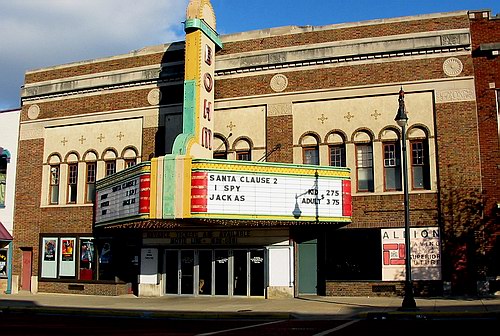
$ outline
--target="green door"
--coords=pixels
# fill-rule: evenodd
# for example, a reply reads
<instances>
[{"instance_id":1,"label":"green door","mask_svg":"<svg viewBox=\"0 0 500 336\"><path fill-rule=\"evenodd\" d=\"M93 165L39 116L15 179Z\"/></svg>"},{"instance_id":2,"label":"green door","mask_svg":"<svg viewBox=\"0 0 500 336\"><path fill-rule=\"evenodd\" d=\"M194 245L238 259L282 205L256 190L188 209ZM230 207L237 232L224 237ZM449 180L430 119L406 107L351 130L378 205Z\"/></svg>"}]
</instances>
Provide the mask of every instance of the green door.
<instances>
[{"instance_id":1,"label":"green door","mask_svg":"<svg viewBox=\"0 0 500 336\"><path fill-rule=\"evenodd\" d=\"M317 294L317 239L313 240L307 241L298 244L298 288L299 294Z\"/></svg>"}]
</instances>

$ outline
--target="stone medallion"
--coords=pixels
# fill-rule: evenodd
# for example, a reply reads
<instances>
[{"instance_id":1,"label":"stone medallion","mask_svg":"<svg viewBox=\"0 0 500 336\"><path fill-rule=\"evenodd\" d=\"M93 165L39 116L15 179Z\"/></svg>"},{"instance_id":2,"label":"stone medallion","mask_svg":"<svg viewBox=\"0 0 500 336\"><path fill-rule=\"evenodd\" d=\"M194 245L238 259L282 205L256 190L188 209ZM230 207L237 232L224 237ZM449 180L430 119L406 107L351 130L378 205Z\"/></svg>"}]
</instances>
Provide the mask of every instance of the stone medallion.
<instances>
[{"instance_id":1,"label":"stone medallion","mask_svg":"<svg viewBox=\"0 0 500 336\"><path fill-rule=\"evenodd\" d=\"M446 59L443 64L443 70L446 75L451 76L457 76L461 73L463 69L463 65L461 61L457 58L453 57Z\"/></svg>"},{"instance_id":2,"label":"stone medallion","mask_svg":"<svg viewBox=\"0 0 500 336\"><path fill-rule=\"evenodd\" d=\"M277 75L273 76L270 82L270 86L272 90L276 92L280 92L284 91L287 87L288 83L288 80L286 76L282 74L275 74Z\"/></svg>"},{"instance_id":3,"label":"stone medallion","mask_svg":"<svg viewBox=\"0 0 500 336\"><path fill-rule=\"evenodd\" d=\"M37 119L39 115L40 111L40 109L38 105L34 104L35 105L31 105L28 109L28 118L32 120Z\"/></svg>"},{"instance_id":4,"label":"stone medallion","mask_svg":"<svg viewBox=\"0 0 500 336\"><path fill-rule=\"evenodd\" d=\"M150 105L157 105L160 103L161 97L161 91L157 88L153 89L148 93L148 95L147 99Z\"/></svg>"}]
</instances>

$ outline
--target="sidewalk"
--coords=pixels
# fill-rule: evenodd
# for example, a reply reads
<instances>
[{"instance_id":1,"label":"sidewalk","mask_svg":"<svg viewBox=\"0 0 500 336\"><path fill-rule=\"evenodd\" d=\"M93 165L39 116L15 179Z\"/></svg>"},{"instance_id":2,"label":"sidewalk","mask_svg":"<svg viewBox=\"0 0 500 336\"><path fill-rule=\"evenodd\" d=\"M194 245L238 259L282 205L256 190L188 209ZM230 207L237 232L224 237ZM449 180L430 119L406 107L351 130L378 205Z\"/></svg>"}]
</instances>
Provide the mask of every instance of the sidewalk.
<instances>
[{"instance_id":1,"label":"sidewalk","mask_svg":"<svg viewBox=\"0 0 500 336\"><path fill-rule=\"evenodd\" d=\"M0 294L0 313L17 312L73 313L99 315L114 315L152 318L157 317L184 318L240 318L325 319L382 318L465 318L469 317L500 318L500 296L483 298L416 298L417 311L400 311L402 297L340 297L308 296L281 299L210 297L194 297L172 296L149 298L140 298L132 295L120 296L103 296L41 293L35 294L21 292L17 294Z\"/></svg>"}]
</instances>

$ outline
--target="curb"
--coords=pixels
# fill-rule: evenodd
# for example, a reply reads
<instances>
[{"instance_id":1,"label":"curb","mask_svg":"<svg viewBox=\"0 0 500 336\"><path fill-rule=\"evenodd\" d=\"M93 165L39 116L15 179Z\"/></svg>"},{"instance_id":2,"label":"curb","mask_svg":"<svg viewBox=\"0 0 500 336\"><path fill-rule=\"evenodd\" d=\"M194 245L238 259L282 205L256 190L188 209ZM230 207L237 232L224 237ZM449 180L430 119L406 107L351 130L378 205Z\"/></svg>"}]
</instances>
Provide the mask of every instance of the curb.
<instances>
[{"instance_id":1,"label":"curb","mask_svg":"<svg viewBox=\"0 0 500 336\"><path fill-rule=\"evenodd\" d=\"M402 320L429 319L476 319L493 319L500 320L500 312L450 312L428 311L416 311L408 312L394 311L392 312L370 312L362 313L355 315L359 318L366 319L398 319Z\"/></svg>"},{"instance_id":2,"label":"curb","mask_svg":"<svg viewBox=\"0 0 500 336\"><path fill-rule=\"evenodd\" d=\"M120 317L143 318L153 319L158 318L185 319L257 319L261 320L278 319L294 319L291 313L269 313L242 311L243 312L212 312L188 311L184 312L178 311L152 311L117 309L72 308L62 307L5 307L0 309L0 315L12 313L25 314L40 314L63 315L98 316L113 316Z\"/></svg>"}]
</instances>

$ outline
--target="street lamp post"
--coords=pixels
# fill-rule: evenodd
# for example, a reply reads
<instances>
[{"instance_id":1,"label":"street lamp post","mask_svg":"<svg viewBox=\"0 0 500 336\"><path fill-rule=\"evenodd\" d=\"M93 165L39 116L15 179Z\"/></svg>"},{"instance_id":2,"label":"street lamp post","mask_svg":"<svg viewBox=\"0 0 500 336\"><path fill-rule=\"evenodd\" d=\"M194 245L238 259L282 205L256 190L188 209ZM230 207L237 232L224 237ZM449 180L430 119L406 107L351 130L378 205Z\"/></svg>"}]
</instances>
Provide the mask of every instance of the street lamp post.
<instances>
[{"instance_id":1,"label":"street lamp post","mask_svg":"<svg viewBox=\"0 0 500 336\"><path fill-rule=\"evenodd\" d=\"M405 227L404 231L405 243L405 283L404 296L401 309L416 309L416 303L414 298L413 287L411 276L411 257L410 234L409 204L408 185L407 159L406 138L406 127L408 120L408 116L406 112L404 100L404 92L401 86L398 99L399 103L399 106L395 120L402 130L402 152L403 174L404 205L404 219Z\"/></svg>"}]
</instances>

